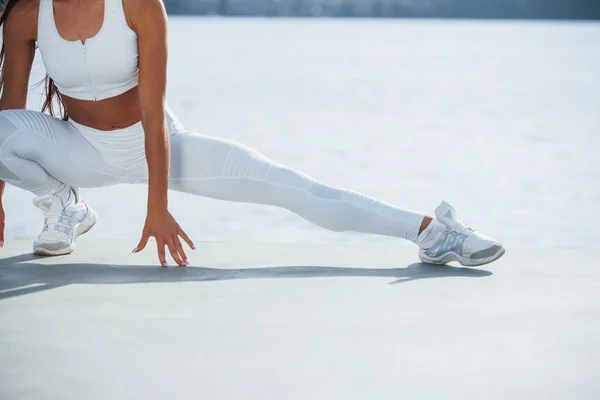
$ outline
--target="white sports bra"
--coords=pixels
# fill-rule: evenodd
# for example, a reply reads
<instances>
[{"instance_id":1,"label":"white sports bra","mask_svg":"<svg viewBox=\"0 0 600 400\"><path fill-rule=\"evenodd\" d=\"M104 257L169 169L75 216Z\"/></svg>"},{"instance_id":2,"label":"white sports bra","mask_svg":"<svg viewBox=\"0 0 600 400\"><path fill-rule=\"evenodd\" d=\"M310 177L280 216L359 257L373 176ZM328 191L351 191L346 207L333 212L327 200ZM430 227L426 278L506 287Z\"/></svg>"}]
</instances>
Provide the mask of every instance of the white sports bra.
<instances>
[{"instance_id":1,"label":"white sports bra","mask_svg":"<svg viewBox=\"0 0 600 400\"><path fill-rule=\"evenodd\" d=\"M54 17L53 0L40 0L38 22L38 45L47 73L53 80L60 93L76 99L97 101L120 95L138 85L138 59L137 34L127 25L122 0L105 0L104 19L101 29L94 37L86 39L85 44L79 40L69 41L62 38L57 30Z\"/></svg>"}]
</instances>

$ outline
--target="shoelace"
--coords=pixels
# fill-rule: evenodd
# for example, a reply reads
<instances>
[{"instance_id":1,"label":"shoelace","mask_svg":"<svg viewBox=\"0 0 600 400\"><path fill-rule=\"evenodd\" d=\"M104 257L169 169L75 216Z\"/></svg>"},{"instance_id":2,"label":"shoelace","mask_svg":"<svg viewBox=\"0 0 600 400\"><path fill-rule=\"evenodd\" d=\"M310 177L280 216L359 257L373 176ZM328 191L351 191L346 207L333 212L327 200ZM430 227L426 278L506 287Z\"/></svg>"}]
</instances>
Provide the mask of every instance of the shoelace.
<instances>
[{"instance_id":1,"label":"shoelace","mask_svg":"<svg viewBox=\"0 0 600 400\"><path fill-rule=\"evenodd\" d=\"M460 245L462 253L462 245L466 239L467 235L465 233L459 232L449 227L447 227L443 234L444 236L438 240L443 240L443 242L438 241L435 245L430 248L425 250L434 253L438 255L449 251L454 250Z\"/></svg>"},{"instance_id":2,"label":"shoelace","mask_svg":"<svg viewBox=\"0 0 600 400\"><path fill-rule=\"evenodd\" d=\"M46 233L53 235L56 234L65 238L69 238L72 236L77 220L75 214L64 209L62 213L58 215L46 216L44 220L44 227L41 234Z\"/></svg>"},{"instance_id":3,"label":"shoelace","mask_svg":"<svg viewBox=\"0 0 600 400\"><path fill-rule=\"evenodd\" d=\"M460 233L467 234L468 234L475 231L463 222L461 221L454 220L453 223L454 221L455 226L446 226L448 230L453 231Z\"/></svg>"},{"instance_id":4,"label":"shoelace","mask_svg":"<svg viewBox=\"0 0 600 400\"><path fill-rule=\"evenodd\" d=\"M451 243L453 247L456 246L457 243L459 239L466 238L466 235L455 230L447 230L447 232L445 240L445 244L449 244Z\"/></svg>"}]
</instances>

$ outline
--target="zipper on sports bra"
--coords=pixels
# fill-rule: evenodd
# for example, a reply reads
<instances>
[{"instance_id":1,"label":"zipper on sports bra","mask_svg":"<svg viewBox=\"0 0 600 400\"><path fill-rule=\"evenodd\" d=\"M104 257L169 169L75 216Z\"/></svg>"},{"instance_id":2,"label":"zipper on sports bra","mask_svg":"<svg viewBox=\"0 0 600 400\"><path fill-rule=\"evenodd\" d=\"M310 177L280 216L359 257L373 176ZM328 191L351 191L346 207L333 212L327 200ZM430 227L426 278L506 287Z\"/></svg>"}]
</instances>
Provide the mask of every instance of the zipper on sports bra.
<instances>
[{"instance_id":1,"label":"zipper on sports bra","mask_svg":"<svg viewBox=\"0 0 600 400\"><path fill-rule=\"evenodd\" d=\"M94 101L97 101L97 97L96 92L94 88L93 83L90 72L89 67L86 43L81 42L84 54L85 62L86 73L87 73L90 89L92 92L93 97Z\"/></svg>"}]
</instances>

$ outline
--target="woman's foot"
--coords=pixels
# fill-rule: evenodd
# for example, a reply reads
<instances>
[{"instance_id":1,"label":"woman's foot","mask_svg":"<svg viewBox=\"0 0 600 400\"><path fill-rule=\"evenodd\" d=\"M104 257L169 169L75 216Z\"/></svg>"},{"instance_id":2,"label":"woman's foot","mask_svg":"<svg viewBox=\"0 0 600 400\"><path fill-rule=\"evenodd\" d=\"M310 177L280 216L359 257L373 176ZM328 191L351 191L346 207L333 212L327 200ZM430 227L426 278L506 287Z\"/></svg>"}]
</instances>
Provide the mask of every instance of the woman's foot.
<instances>
[{"instance_id":1,"label":"woman's foot","mask_svg":"<svg viewBox=\"0 0 600 400\"><path fill-rule=\"evenodd\" d=\"M34 199L34 205L43 211L45 218L44 227L41 233L34 242L33 247L34 254L39 255L52 256L70 254L76 247L76 238L90 230L97 221L96 213L78 198L77 194L71 191L68 201L65 202L59 197L52 195L45 196Z\"/></svg>"},{"instance_id":2,"label":"woman's foot","mask_svg":"<svg viewBox=\"0 0 600 400\"><path fill-rule=\"evenodd\" d=\"M436 210L436 220L432 221L419 236L416 243L420 246L419 257L422 262L434 264L444 264L454 261L458 262L464 266L470 267L483 265L494 261L504 255L505 250L500 243L475 231L459 220L455 210L450 204L444 201Z\"/></svg>"}]
</instances>

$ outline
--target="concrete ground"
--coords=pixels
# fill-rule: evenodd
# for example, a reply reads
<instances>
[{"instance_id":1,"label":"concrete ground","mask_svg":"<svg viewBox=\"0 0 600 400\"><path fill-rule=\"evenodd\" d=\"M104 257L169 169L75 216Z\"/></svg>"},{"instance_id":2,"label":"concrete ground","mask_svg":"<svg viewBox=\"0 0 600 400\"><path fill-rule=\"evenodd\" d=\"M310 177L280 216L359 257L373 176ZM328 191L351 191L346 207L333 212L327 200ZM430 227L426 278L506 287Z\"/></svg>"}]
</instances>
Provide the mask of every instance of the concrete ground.
<instances>
[{"instance_id":1,"label":"concrete ground","mask_svg":"<svg viewBox=\"0 0 600 400\"><path fill-rule=\"evenodd\" d=\"M158 269L153 247L136 256L130 253L135 244L83 239L74 255L44 259L30 255L30 240L8 240L0 256L0 400L199 399L578 399L600 399L600 251L538 250L509 250L500 261L479 269L420 265L413 247L370 245L290 245L203 243L190 256L193 267Z\"/></svg>"}]
</instances>

